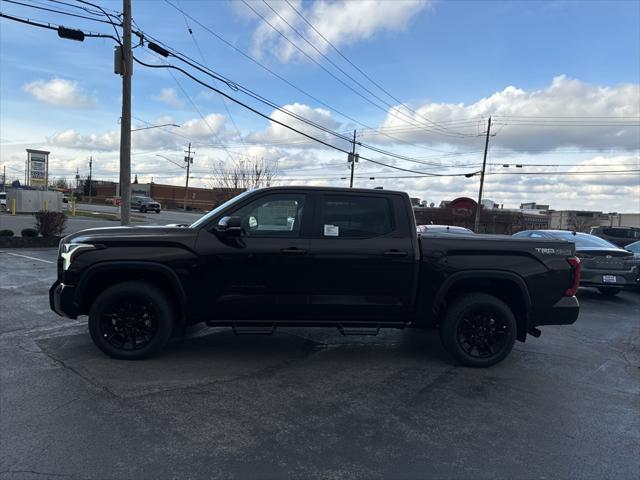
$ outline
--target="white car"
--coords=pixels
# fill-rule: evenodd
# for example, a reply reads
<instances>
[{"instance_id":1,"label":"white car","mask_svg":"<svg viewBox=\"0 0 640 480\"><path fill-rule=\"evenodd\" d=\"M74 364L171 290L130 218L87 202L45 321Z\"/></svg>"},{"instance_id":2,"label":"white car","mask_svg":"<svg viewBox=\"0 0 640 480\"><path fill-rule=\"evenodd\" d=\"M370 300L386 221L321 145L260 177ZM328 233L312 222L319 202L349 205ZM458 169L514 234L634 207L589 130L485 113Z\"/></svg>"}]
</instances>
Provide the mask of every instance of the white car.
<instances>
[{"instance_id":1,"label":"white car","mask_svg":"<svg viewBox=\"0 0 640 480\"><path fill-rule=\"evenodd\" d=\"M6 210L7 206L7 196L6 192L0 192L0 207L2 210Z\"/></svg>"}]
</instances>

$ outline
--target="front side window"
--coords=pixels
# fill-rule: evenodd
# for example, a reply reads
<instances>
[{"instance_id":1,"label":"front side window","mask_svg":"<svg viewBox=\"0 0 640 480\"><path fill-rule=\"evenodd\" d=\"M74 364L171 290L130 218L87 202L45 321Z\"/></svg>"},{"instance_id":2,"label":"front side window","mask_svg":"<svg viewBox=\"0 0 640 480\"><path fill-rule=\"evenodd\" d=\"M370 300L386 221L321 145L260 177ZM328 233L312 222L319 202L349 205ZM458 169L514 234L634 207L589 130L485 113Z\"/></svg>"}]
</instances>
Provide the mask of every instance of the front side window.
<instances>
[{"instance_id":1,"label":"front side window","mask_svg":"<svg viewBox=\"0 0 640 480\"><path fill-rule=\"evenodd\" d=\"M353 238L368 238L382 235L392 232L394 228L392 211L389 199L381 197L326 195L323 199L321 221L321 230L320 234L324 237Z\"/></svg>"},{"instance_id":2,"label":"front side window","mask_svg":"<svg viewBox=\"0 0 640 480\"><path fill-rule=\"evenodd\" d=\"M294 194L274 194L262 197L240 208L228 215L239 217L243 236L251 237L260 236L270 236L299 237L305 196Z\"/></svg>"}]
</instances>

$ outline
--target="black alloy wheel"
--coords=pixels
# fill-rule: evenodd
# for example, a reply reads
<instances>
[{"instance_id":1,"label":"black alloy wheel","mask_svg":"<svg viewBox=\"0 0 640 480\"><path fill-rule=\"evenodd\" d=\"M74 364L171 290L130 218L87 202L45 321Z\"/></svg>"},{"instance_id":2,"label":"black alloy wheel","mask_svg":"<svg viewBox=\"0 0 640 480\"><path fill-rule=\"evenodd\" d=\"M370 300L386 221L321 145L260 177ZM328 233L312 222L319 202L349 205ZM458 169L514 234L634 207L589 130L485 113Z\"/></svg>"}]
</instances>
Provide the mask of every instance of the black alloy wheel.
<instances>
[{"instance_id":1,"label":"black alloy wheel","mask_svg":"<svg viewBox=\"0 0 640 480\"><path fill-rule=\"evenodd\" d=\"M106 308L100 319L100 328L104 340L117 349L125 351L142 349L150 343L158 331L157 315L154 306L148 299L140 298L125 298L115 301Z\"/></svg>"},{"instance_id":2,"label":"black alloy wheel","mask_svg":"<svg viewBox=\"0 0 640 480\"><path fill-rule=\"evenodd\" d=\"M113 358L134 360L148 358L164 347L170 338L174 324L174 313L167 293L152 284L140 281L128 281L111 286L104 291L94 300L89 313L89 328L92 339L98 348Z\"/></svg>"},{"instance_id":3,"label":"black alloy wheel","mask_svg":"<svg viewBox=\"0 0 640 480\"><path fill-rule=\"evenodd\" d=\"M449 304L441 321L440 330L441 339L446 350L464 365L476 367L487 367L500 362L509 354L513 347L517 334L517 325L516 320L510 308L501 300L491 295L482 293L472 293L462 295L454 300Z\"/></svg>"},{"instance_id":4,"label":"black alloy wheel","mask_svg":"<svg viewBox=\"0 0 640 480\"><path fill-rule=\"evenodd\" d=\"M458 341L463 350L472 357L479 358L488 358L503 350L508 341L508 325L503 318L490 309L479 308L470 310L459 323L457 331Z\"/></svg>"}]
</instances>

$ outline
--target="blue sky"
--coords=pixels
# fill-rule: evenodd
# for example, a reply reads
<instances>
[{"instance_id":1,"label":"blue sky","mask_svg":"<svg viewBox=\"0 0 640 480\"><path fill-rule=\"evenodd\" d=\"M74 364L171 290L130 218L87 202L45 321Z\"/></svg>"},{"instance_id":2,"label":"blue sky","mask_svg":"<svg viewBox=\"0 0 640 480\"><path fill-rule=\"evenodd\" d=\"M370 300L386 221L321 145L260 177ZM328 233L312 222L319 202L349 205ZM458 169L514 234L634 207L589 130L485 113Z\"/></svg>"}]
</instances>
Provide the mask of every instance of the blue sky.
<instances>
[{"instance_id":1,"label":"blue sky","mask_svg":"<svg viewBox=\"0 0 640 480\"><path fill-rule=\"evenodd\" d=\"M162 0L133 0L133 16L141 30L278 104L337 131L364 130L363 124L388 133L370 132L362 140L398 154L442 164L432 172L457 173L468 171L481 156L483 127L488 115L497 115L489 161L564 165L560 167L530 167L529 172L561 171L595 164L587 170L607 169L600 164L635 170L639 166L640 130L631 118L622 126L515 125L507 119L532 113L550 118L575 115L577 124L594 117L640 117L640 1L456 1L306 2L289 1L350 60L410 109L400 114L397 103L363 77L314 34L288 4L281 0L255 1L249 4L325 67L340 76L331 64L312 50L268 8L268 4L317 45L333 61L386 102L378 109L345 87L291 47L242 2L169 0L175 5L243 51L325 103L320 104L273 77ZM0 19L0 162L19 178L27 147L52 150L52 176L68 177L87 169L86 157L96 157L96 177L117 178L120 78L113 73L113 40L87 39L81 43L58 38L56 32ZM144 122L181 124L171 134L166 128L134 133L133 172L145 179L182 184L182 172L154 156L159 153L178 160L188 137L196 147L195 185L210 186L213 164L250 154L278 164L281 180L296 178L296 183L344 183L327 177L345 175L343 154L308 144L234 104L223 104L220 98L176 72L177 83L166 70L151 70L135 65L133 81L133 111L135 127ZM556 208L590 207L601 210L640 211L640 178L636 172L625 175L489 177L487 196L515 208L522 200L549 203ZM406 189L413 195L435 202L477 190L477 179L432 178L422 179L378 180L374 183ZM111 26L1 1L2 13L112 34ZM452 136L425 132L415 126L426 117L447 126ZM85 13L75 8L42 0L20 0L31 5ZM419 163L368 155L401 168L420 169ZM400 173L373 165L359 165L363 178L373 172ZM144 46L134 52L145 61L159 62ZM98 4L113 11L122 8L119 1L103 1ZM347 78L343 79L371 101L381 103ZM273 118L280 118L271 108L251 102ZM243 95L222 86L224 91L244 101ZM358 121L360 125L339 115L338 111ZM222 142L228 150L210 146Z\"/></svg>"}]
</instances>

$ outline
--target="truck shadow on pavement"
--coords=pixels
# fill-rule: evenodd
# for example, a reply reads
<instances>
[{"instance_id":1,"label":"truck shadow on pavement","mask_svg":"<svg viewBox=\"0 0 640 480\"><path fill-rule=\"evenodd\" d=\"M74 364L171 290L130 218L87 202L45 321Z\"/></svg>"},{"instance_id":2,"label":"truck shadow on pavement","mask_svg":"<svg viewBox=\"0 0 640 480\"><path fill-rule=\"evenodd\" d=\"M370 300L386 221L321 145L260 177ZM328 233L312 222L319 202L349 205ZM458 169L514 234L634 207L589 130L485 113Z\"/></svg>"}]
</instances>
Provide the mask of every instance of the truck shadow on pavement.
<instances>
[{"instance_id":1,"label":"truck shadow on pavement","mask_svg":"<svg viewBox=\"0 0 640 480\"><path fill-rule=\"evenodd\" d=\"M383 331L377 337L357 336L341 336L332 329L290 329L279 331L270 336L234 335L230 329L203 329L194 337L173 340L157 357L142 361L123 361L109 358L94 346L88 334L61 336L36 340L40 349L57 363L78 375L89 383L102 388L118 397L135 397L159 392L182 389L217 383L226 383L244 379L265 379L280 374L285 380L289 373L296 376L304 372L322 377L325 369L340 370L346 375L366 375L370 371L376 375L388 369L390 374L395 370L416 367L439 370L452 368L452 361L442 347L436 332L410 331Z\"/></svg>"}]
</instances>

